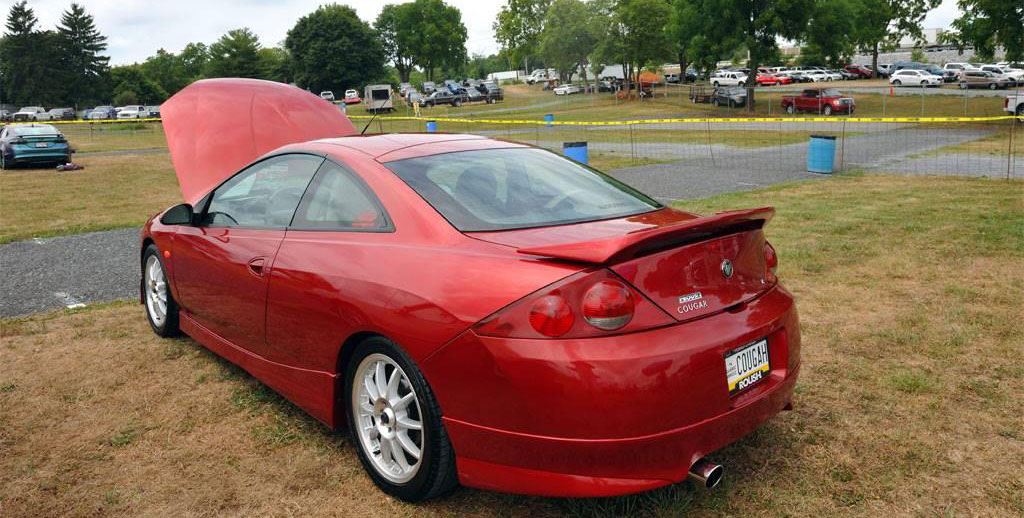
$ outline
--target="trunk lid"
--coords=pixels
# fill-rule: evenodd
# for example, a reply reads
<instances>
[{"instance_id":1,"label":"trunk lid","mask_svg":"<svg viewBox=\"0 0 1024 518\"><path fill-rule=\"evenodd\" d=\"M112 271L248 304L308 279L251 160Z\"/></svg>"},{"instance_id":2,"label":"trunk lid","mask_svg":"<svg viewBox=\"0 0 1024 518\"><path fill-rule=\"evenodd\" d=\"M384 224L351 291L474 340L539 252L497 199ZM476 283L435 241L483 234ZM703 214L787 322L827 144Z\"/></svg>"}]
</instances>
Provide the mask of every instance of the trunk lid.
<instances>
[{"instance_id":1,"label":"trunk lid","mask_svg":"<svg viewBox=\"0 0 1024 518\"><path fill-rule=\"evenodd\" d=\"M184 199L194 204L211 189L259 157L282 146L318 139L353 135L357 133L353 125L337 107L304 90L282 83L251 79L225 78L196 81L180 91L163 104L161 110L168 146Z\"/></svg>"},{"instance_id":2,"label":"trunk lid","mask_svg":"<svg viewBox=\"0 0 1024 518\"><path fill-rule=\"evenodd\" d=\"M723 310L750 300L770 287L772 283L766 278L765 241L762 228L773 216L774 208L765 208L725 212L703 217L671 209L666 209L627 218L556 227L470 234L474 238L515 247L519 253L557 260L605 265L631 284L677 320L687 320Z\"/></svg>"}]
</instances>

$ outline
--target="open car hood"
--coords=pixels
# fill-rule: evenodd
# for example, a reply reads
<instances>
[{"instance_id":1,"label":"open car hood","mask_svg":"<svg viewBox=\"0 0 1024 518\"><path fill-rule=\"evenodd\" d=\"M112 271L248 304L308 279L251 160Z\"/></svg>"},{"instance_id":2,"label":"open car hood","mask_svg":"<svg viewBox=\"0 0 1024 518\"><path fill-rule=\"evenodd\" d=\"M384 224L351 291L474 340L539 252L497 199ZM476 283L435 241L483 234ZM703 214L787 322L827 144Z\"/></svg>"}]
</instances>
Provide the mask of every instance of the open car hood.
<instances>
[{"instance_id":1,"label":"open car hood","mask_svg":"<svg viewBox=\"0 0 1024 518\"><path fill-rule=\"evenodd\" d=\"M252 79L225 78L198 81L181 90L162 105L161 112L168 146L182 193L186 202L194 204L211 189L260 156L285 145L319 139L353 135L357 133L352 123L336 106L310 93L286 84Z\"/></svg>"}]
</instances>

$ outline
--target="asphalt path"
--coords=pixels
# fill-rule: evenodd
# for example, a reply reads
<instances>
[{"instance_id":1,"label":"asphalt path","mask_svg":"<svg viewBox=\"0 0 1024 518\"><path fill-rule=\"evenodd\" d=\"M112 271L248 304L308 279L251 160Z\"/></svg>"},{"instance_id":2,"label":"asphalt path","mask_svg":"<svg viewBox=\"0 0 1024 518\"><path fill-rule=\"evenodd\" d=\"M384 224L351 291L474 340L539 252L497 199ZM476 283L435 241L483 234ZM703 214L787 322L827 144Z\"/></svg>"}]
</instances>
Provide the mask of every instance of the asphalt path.
<instances>
[{"instance_id":1,"label":"asphalt path","mask_svg":"<svg viewBox=\"0 0 1024 518\"><path fill-rule=\"evenodd\" d=\"M117 230L22 241L0 245L0 317L24 315L46 310L137 297L140 274L138 229ZM610 174L665 202L703 197L721 193L747 190L793 180L828 178L805 171L806 142L764 149L743 149L695 144L659 143L655 144L635 144L636 154L670 160L666 163L615 170ZM953 174L981 176L1005 176L1006 158L967 154L930 156L927 152L941 147L984 137L987 133L981 130L944 130L937 132L907 128L894 128L889 131L870 132L848 137L839 157L848 169L905 173ZM590 143L594 151L630 153L629 142ZM1011 175L1024 179L1024 160L1011 165ZM562 143L541 141L541 145L557 149ZM149 150L128 150L108 153L153 152Z\"/></svg>"}]
</instances>

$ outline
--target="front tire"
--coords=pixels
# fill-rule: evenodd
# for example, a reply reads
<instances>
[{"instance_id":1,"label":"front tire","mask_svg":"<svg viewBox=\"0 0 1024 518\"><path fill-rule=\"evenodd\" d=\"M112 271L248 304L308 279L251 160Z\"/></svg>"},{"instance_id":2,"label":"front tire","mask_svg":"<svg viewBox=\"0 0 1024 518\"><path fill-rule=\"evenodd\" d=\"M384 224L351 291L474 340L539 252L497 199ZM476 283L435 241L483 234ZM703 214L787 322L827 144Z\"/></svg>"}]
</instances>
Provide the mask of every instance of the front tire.
<instances>
[{"instance_id":1,"label":"front tire","mask_svg":"<svg viewBox=\"0 0 1024 518\"><path fill-rule=\"evenodd\" d=\"M791 115L795 114L795 105L791 104L786 107L786 109L787 113Z\"/></svg>"},{"instance_id":2,"label":"front tire","mask_svg":"<svg viewBox=\"0 0 1024 518\"><path fill-rule=\"evenodd\" d=\"M832 114L832 110L831 106L826 105L824 108L823 113L824 115L828 116Z\"/></svg>"},{"instance_id":3,"label":"front tire","mask_svg":"<svg viewBox=\"0 0 1024 518\"><path fill-rule=\"evenodd\" d=\"M161 337L172 337L180 334L179 319L179 309L168 285L166 274L159 251L154 244L150 244L145 250L142 263L142 291L148 321L155 334Z\"/></svg>"},{"instance_id":4,"label":"front tire","mask_svg":"<svg viewBox=\"0 0 1024 518\"><path fill-rule=\"evenodd\" d=\"M902 84L900 80L896 80L892 82L892 84L898 87L899 86Z\"/></svg>"},{"instance_id":5,"label":"front tire","mask_svg":"<svg viewBox=\"0 0 1024 518\"><path fill-rule=\"evenodd\" d=\"M424 377L413 361L394 342L382 337L371 337L358 344L346 369L345 380L345 400L349 406L348 423L359 458L370 477L383 492L405 501L415 502L440 496L457 487L455 456L441 419L441 411Z\"/></svg>"},{"instance_id":6,"label":"front tire","mask_svg":"<svg viewBox=\"0 0 1024 518\"><path fill-rule=\"evenodd\" d=\"M996 90L998 85L995 83L990 83L989 88L991 90Z\"/></svg>"}]
</instances>

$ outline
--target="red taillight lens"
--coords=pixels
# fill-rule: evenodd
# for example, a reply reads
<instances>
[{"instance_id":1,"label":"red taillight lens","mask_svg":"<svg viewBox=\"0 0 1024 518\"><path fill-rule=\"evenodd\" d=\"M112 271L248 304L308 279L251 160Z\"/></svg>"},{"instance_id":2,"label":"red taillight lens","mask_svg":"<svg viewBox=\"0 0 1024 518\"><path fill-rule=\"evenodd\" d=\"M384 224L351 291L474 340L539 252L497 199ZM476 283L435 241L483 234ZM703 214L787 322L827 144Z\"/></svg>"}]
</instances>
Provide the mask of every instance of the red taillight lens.
<instances>
[{"instance_id":1,"label":"red taillight lens","mask_svg":"<svg viewBox=\"0 0 1024 518\"><path fill-rule=\"evenodd\" d=\"M559 295L546 295L536 300L531 307L529 315L529 321L534 330L548 337L557 337L563 335L572 328L575 318L567 301Z\"/></svg>"},{"instance_id":2,"label":"red taillight lens","mask_svg":"<svg viewBox=\"0 0 1024 518\"><path fill-rule=\"evenodd\" d=\"M767 272L766 273L767 280L774 282L778 265L778 258L775 249L770 243L766 241L764 247L766 268Z\"/></svg>"},{"instance_id":3,"label":"red taillight lens","mask_svg":"<svg viewBox=\"0 0 1024 518\"><path fill-rule=\"evenodd\" d=\"M630 322L633 316L635 303L631 292L622 282L605 280L594 284L584 295L582 302L582 312L585 321L596 328L604 330L615 330L621 328Z\"/></svg>"}]
</instances>

